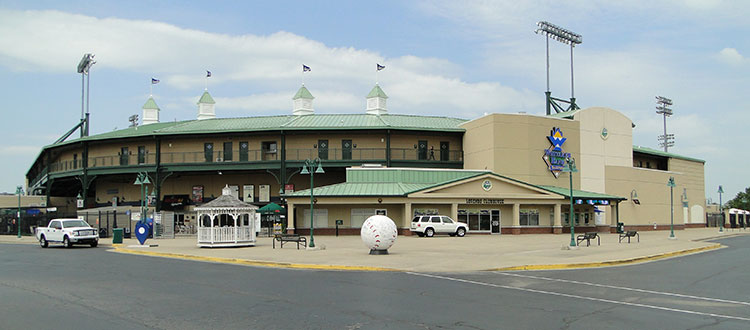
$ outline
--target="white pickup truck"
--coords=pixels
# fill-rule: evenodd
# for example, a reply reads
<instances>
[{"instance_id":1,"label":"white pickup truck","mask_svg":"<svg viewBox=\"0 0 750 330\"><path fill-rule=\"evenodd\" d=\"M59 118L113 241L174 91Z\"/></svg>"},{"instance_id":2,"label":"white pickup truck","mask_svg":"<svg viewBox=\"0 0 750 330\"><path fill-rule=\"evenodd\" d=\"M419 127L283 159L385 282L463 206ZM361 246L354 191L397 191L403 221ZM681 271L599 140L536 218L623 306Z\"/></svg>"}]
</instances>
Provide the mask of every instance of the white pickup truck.
<instances>
[{"instance_id":1,"label":"white pickup truck","mask_svg":"<svg viewBox=\"0 0 750 330\"><path fill-rule=\"evenodd\" d=\"M87 222L79 219L54 219L49 222L48 227L40 227L36 229L36 236L42 248L47 248L50 242L58 242L63 244L66 248L70 248L74 244L89 244L92 248L98 245L99 236L96 230L90 226Z\"/></svg>"}]
</instances>

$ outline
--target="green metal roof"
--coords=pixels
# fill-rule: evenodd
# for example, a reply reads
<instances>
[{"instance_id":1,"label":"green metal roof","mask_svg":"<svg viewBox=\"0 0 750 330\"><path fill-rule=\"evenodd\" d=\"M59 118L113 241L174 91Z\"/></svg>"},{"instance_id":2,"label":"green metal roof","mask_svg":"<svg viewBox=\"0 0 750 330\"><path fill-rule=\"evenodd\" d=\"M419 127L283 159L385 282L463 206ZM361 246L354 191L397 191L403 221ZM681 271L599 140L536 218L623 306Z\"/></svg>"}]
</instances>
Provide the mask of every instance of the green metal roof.
<instances>
[{"instance_id":1,"label":"green metal roof","mask_svg":"<svg viewBox=\"0 0 750 330\"><path fill-rule=\"evenodd\" d=\"M383 168L374 169L360 168L356 169L350 168L347 172L347 182L314 188L314 196L327 197L358 197L381 196L397 196L404 197L412 193L486 174L490 174L544 190L566 197L570 194L569 188L531 184L496 174L489 171L474 170L431 170L427 169ZM573 198L615 200L625 200L625 198L616 196L573 189ZM310 195L310 190L306 189L283 195L287 197L304 197Z\"/></svg>"},{"instance_id":2,"label":"green metal roof","mask_svg":"<svg viewBox=\"0 0 750 330\"><path fill-rule=\"evenodd\" d=\"M366 97L367 98L377 97L386 98L387 100L388 96L385 93L379 86L377 83Z\"/></svg>"},{"instance_id":3,"label":"green metal roof","mask_svg":"<svg viewBox=\"0 0 750 330\"><path fill-rule=\"evenodd\" d=\"M651 155L666 157L698 162L705 163L705 160L683 156L681 155L665 152L645 147L637 146L633 145L633 151Z\"/></svg>"},{"instance_id":4,"label":"green metal roof","mask_svg":"<svg viewBox=\"0 0 750 330\"><path fill-rule=\"evenodd\" d=\"M207 104L214 104L216 103L214 100L207 91L204 91L204 92L198 102L198 104L202 104L200 103Z\"/></svg>"},{"instance_id":5,"label":"green metal roof","mask_svg":"<svg viewBox=\"0 0 750 330\"><path fill-rule=\"evenodd\" d=\"M455 170L435 170L399 168L357 169L349 168L347 172L347 182L327 186L317 187L313 190L315 196L337 197L346 196L358 197L369 196L403 196L433 187L491 172L487 171ZM305 189L284 195L289 197L310 196L309 189Z\"/></svg>"},{"instance_id":6,"label":"green metal roof","mask_svg":"<svg viewBox=\"0 0 750 330\"><path fill-rule=\"evenodd\" d=\"M314 98L307 88L303 85L297 92L292 99L295 100L300 98L307 99L314 99Z\"/></svg>"},{"instance_id":7,"label":"green metal roof","mask_svg":"<svg viewBox=\"0 0 750 330\"><path fill-rule=\"evenodd\" d=\"M234 118L221 118L172 122L164 122L132 127L66 141L56 144L45 146L44 149L61 146L84 141L93 141L162 135L160 136L195 134L292 130L361 130L388 129L422 131L457 132L466 132L460 125L467 121L459 118L389 114L379 115L362 114L317 114L302 116L287 115L281 116L269 116Z\"/></svg>"},{"instance_id":8,"label":"green metal roof","mask_svg":"<svg viewBox=\"0 0 750 330\"><path fill-rule=\"evenodd\" d=\"M626 200L626 198L621 197L617 196L599 193L585 191L573 189L573 198L592 199L620 200ZM570 195L570 188L565 188L553 186L543 185L538 185L539 188L567 197Z\"/></svg>"},{"instance_id":9,"label":"green metal roof","mask_svg":"<svg viewBox=\"0 0 750 330\"><path fill-rule=\"evenodd\" d=\"M153 97L149 97L149 98L143 106L142 109L154 109L159 110L159 108L156 103Z\"/></svg>"}]
</instances>

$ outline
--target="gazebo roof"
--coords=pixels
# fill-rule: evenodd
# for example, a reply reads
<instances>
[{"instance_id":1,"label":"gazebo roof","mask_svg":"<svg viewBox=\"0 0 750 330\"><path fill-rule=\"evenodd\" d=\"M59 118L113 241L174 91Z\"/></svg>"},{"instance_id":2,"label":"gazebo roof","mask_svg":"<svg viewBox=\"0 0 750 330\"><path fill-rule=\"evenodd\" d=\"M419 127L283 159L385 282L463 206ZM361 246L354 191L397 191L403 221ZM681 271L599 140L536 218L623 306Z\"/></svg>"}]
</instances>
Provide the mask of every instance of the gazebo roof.
<instances>
[{"instance_id":1,"label":"gazebo roof","mask_svg":"<svg viewBox=\"0 0 750 330\"><path fill-rule=\"evenodd\" d=\"M244 202L235 197L231 193L231 189L227 186L222 189L222 195L212 201L195 208L196 211L214 210L218 209L227 210L225 209L248 210L255 210L259 208L254 205Z\"/></svg>"}]
</instances>

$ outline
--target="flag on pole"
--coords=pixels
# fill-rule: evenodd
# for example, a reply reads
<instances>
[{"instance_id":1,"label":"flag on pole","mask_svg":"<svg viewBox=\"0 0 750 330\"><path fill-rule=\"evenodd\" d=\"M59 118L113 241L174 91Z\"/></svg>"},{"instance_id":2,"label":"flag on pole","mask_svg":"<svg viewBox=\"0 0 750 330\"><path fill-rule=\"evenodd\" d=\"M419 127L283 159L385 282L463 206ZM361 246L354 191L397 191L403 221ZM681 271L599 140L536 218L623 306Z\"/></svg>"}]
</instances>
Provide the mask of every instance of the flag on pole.
<instances>
[{"instance_id":1,"label":"flag on pole","mask_svg":"<svg viewBox=\"0 0 750 330\"><path fill-rule=\"evenodd\" d=\"M207 72L206 75L207 78L212 76L211 72L207 70L205 71Z\"/></svg>"},{"instance_id":2,"label":"flag on pole","mask_svg":"<svg viewBox=\"0 0 750 330\"><path fill-rule=\"evenodd\" d=\"M152 86L154 84L156 84L160 82L161 81L157 79L152 77L151 82Z\"/></svg>"},{"instance_id":3,"label":"flag on pole","mask_svg":"<svg viewBox=\"0 0 750 330\"><path fill-rule=\"evenodd\" d=\"M302 66L303 68L303 72L307 72L311 71L311 68L310 67L303 64Z\"/></svg>"},{"instance_id":4,"label":"flag on pole","mask_svg":"<svg viewBox=\"0 0 750 330\"><path fill-rule=\"evenodd\" d=\"M380 71L384 69L386 67L382 65L381 65L378 63L376 63L377 72L378 71Z\"/></svg>"}]
</instances>

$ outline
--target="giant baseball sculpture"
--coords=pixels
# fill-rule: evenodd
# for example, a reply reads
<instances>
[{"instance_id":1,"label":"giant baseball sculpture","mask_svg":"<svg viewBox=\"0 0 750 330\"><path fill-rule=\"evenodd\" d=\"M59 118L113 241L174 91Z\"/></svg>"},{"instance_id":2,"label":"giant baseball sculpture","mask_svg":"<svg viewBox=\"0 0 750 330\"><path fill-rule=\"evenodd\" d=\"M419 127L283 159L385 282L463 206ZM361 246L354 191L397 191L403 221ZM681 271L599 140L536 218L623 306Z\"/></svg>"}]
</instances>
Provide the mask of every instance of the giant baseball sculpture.
<instances>
[{"instance_id":1,"label":"giant baseball sculpture","mask_svg":"<svg viewBox=\"0 0 750 330\"><path fill-rule=\"evenodd\" d=\"M394 244L397 237L397 228L394 222L389 217L381 215L373 215L366 219L362 226L361 233L361 237L364 243L370 250L370 255L375 255L388 254L388 249Z\"/></svg>"}]
</instances>

